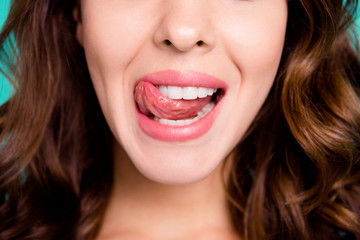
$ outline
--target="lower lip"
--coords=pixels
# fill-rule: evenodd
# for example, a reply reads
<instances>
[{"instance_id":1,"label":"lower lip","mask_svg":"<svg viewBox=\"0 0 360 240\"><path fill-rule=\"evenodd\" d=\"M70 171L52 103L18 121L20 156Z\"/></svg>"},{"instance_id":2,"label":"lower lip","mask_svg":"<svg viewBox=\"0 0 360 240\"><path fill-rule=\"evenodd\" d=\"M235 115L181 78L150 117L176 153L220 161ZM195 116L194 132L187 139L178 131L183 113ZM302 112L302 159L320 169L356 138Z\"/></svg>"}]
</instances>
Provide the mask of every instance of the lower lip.
<instances>
[{"instance_id":1,"label":"lower lip","mask_svg":"<svg viewBox=\"0 0 360 240\"><path fill-rule=\"evenodd\" d=\"M159 140L172 142L179 141L187 141L195 139L200 137L206 133L213 125L220 111L222 101L220 100L211 111L207 115L195 122L191 124L183 126L175 126L165 125L151 119L142 113L137 109L137 119L140 127L144 133L153 138Z\"/></svg>"}]
</instances>

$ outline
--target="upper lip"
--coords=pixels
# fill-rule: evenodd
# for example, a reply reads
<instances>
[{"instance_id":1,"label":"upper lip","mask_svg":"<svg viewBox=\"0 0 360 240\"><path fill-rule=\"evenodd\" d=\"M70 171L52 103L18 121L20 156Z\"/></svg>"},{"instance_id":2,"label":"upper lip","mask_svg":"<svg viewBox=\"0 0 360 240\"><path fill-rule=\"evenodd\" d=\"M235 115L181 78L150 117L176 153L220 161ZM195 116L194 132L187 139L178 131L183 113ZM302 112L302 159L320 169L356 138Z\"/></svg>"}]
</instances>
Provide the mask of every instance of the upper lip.
<instances>
[{"instance_id":1,"label":"upper lip","mask_svg":"<svg viewBox=\"0 0 360 240\"><path fill-rule=\"evenodd\" d=\"M142 77L139 81L144 81L149 82L156 86L163 85L172 86L187 87L192 86L197 87L201 87L226 90L227 86L225 82L217 78L207 74L193 71L185 71L167 70L162 71L154 72Z\"/></svg>"}]
</instances>

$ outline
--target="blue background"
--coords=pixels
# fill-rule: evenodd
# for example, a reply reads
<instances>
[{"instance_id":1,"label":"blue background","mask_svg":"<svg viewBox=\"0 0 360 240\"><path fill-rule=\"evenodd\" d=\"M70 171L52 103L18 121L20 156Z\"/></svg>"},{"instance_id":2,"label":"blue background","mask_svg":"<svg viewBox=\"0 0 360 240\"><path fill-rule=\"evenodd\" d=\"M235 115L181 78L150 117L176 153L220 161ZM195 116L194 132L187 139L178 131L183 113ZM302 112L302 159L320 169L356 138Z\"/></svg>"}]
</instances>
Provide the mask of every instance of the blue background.
<instances>
[{"instance_id":1,"label":"blue background","mask_svg":"<svg viewBox=\"0 0 360 240\"><path fill-rule=\"evenodd\" d=\"M11 95L11 87L10 85L2 75L0 73L0 105L7 100L10 95ZM0 0L1 1L0 6L0 30L7 15L9 8L9 0ZM359 16L357 22L357 27L360 34L360 16ZM358 15L360 15L360 8L358 12L359 13ZM1 58L0 60L0 64L2 64L1 62Z\"/></svg>"},{"instance_id":2,"label":"blue background","mask_svg":"<svg viewBox=\"0 0 360 240\"><path fill-rule=\"evenodd\" d=\"M7 100L11 93L11 89L10 85L0 73L0 105ZM7 15L9 8L9 0L0 0L0 30ZM2 64L1 59L0 60L0 64Z\"/></svg>"}]
</instances>

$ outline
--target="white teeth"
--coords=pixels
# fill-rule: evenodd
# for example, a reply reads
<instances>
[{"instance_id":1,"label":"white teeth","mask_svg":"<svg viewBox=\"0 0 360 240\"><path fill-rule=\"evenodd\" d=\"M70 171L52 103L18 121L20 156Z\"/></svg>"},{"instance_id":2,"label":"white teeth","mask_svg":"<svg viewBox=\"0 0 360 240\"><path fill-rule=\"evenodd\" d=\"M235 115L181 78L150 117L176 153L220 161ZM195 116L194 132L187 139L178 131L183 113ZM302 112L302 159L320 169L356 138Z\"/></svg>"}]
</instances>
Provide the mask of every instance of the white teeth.
<instances>
[{"instance_id":1,"label":"white teeth","mask_svg":"<svg viewBox=\"0 0 360 240\"><path fill-rule=\"evenodd\" d=\"M198 87L184 87L172 86L161 85L156 87L162 94L162 95L171 99L178 99L193 100L199 98L204 98L208 96L212 96L217 90L217 89Z\"/></svg>"},{"instance_id":2,"label":"white teeth","mask_svg":"<svg viewBox=\"0 0 360 240\"><path fill-rule=\"evenodd\" d=\"M208 94L207 88L199 87L198 90L198 94L199 98L202 98L207 97L207 92Z\"/></svg>"},{"instance_id":3,"label":"white teeth","mask_svg":"<svg viewBox=\"0 0 360 240\"><path fill-rule=\"evenodd\" d=\"M185 120L176 120L176 126L184 126L185 122Z\"/></svg>"},{"instance_id":4,"label":"white teeth","mask_svg":"<svg viewBox=\"0 0 360 240\"><path fill-rule=\"evenodd\" d=\"M167 97L168 95L168 90L167 86L162 85L158 87L159 91L161 92L163 96Z\"/></svg>"},{"instance_id":5,"label":"white teeth","mask_svg":"<svg viewBox=\"0 0 360 240\"><path fill-rule=\"evenodd\" d=\"M175 120L168 120L167 124L172 126L176 126L176 122L178 121Z\"/></svg>"},{"instance_id":6,"label":"white teeth","mask_svg":"<svg viewBox=\"0 0 360 240\"><path fill-rule=\"evenodd\" d=\"M194 122L194 120L192 119L186 119L188 120L184 120L184 125L188 125Z\"/></svg>"},{"instance_id":7,"label":"white teeth","mask_svg":"<svg viewBox=\"0 0 360 240\"><path fill-rule=\"evenodd\" d=\"M184 87L183 90L183 99L190 100L197 99L198 95L198 89L195 87Z\"/></svg>"},{"instance_id":8,"label":"white teeth","mask_svg":"<svg viewBox=\"0 0 360 240\"><path fill-rule=\"evenodd\" d=\"M212 96L214 92L214 89L207 89L207 95Z\"/></svg>"},{"instance_id":9,"label":"white teeth","mask_svg":"<svg viewBox=\"0 0 360 240\"><path fill-rule=\"evenodd\" d=\"M173 99L182 99L183 97L183 91L181 87L173 86L168 86L168 98Z\"/></svg>"},{"instance_id":10,"label":"white teeth","mask_svg":"<svg viewBox=\"0 0 360 240\"><path fill-rule=\"evenodd\" d=\"M162 119L155 116L154 119L154 120L159 122L160 123L165 125L176 126L183 126L191 124L197 121L205 116L214 108L215 104L215 103L210 102L212 103L209 103L205 106L203 108L199 113L198 111L198 116L192 119L178 120L176 120Z\"/></svg>"}]
</instances>

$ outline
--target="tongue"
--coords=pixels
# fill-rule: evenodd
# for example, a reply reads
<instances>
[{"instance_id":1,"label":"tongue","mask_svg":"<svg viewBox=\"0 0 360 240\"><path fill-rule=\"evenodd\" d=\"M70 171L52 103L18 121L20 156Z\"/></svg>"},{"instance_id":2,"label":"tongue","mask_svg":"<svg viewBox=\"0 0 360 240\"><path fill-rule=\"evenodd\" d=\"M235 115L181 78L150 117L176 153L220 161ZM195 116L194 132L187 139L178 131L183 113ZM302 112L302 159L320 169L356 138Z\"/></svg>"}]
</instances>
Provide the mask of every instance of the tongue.
<instances>
[{"instance_id":1,"label":"tongue","mask_svg":"<svg viewBox=\"0 0 360 240\"><path fill-rule=\"evenodd\" d=\"M196 117L198 112L206 105L211 101L211 97L209 96L205 98L198 98L194 100L184 100L182 99L178 100L170 99L162 95L158 89L152 84L148 82L139 82L135 88L135 100L141 112L146 115L153 115L159 118L166 119L176 120L183 119L190 119Z\"/></svg>"}]
</instances>

